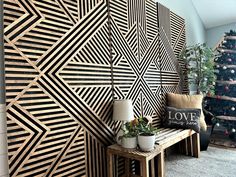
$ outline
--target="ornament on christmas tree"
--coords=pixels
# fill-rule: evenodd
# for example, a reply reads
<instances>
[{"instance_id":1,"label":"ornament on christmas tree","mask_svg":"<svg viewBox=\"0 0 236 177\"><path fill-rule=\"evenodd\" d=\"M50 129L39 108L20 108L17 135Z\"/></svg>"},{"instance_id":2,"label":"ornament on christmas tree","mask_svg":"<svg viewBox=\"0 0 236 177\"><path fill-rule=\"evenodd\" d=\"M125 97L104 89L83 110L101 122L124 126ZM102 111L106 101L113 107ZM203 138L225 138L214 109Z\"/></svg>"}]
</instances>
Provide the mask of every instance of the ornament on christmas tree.
<instances>
[{"instance_id":1,"label":"ornament on christmas tree","mask_svg":"<svg viewBox=\"0 0 236 177\"><path fill-rule=\"evenodd\" d=\"M234 111L235 111L235 107L231 107L231 110Z\"/></svg>"},{"instance_id":2,"label":"ornament on christmas tree","mask_svg":"<svg viewBox=\"0 0 236 177\"><path fill-rule=\"evenodd\" d=\"M225 135L229 135L229 134L228 130L225 130L224 134L225 132Z\"/></svg>"},{"instance_id":3,"label":"ornament on christmas tree","mask_svg":"<svg viewBox=\"0 0 236 177\"><path fill-rule=\"evenodd\" d=\"M233 75L235 72L235 70L232 69L231 72Z\"/></svg>"},{"instance_id":4,"label":"ornament on christmas tree","mask_svg":"<svg viewBox=\"0 0 236 177\"><path fill-rule=\"evenodd\" d=\"M224 91L226 91L230 90L229 89L228 85L227 87L226 85L224 89L226 90Z\"/></svg>"},{"instance_id":5,"label":"ornament on christmas tree","mask_svg":"<svg viewBox=\"0 0 236 177\"><path fill-rule=\"evenodd\" d=\"M219 73L219 70L216 70L213 72L218 73Z\"/></svg>"},{"instance_id":6,"label":"ornament on christmas tree","mask_svg":"<svg viewBox=\"0 0 236 177\"><path fill-rule=\"evenodd\" d=\"M225 66L223 66L223 69L226 70L228 68Z\"/></svg>"}]
</instances>

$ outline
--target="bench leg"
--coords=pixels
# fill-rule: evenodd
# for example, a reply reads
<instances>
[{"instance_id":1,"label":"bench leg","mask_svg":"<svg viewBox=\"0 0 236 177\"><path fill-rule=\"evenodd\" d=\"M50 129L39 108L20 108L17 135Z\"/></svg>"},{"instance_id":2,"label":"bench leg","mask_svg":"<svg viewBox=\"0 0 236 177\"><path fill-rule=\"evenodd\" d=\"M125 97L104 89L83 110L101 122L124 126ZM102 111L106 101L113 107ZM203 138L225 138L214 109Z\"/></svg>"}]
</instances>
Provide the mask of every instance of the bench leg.
<instances>
[{"instance_id":1,"label":"bench leg","mask_svg":"<svg viewBox=\"0 0 236 177\"><path fill-rule=\"evenodd\" d=\"M151 177L155 177L155 158L154 158L152 159L151 160Z\"/></svg>"},{"instance_id":2,"label":"bench leg","mask_svg":"<svg viewBox=\"0 0 236 177\"><path fill-rule=\"evenodd\" d=\"M193 140L191 135L189 138L188 136L185 140L186 153L185 154L189 156L193 156Z\"/></svg>"},{"instance_id":3,"label":"bench leg","mask_svg":"<svg viewBox=\"0 0 236 177\"><path fill-rule=\"evenodd\" d=\"M165 171L165 167L164 154L164 149L158 156L158 177L164 177L165 173L164 175Z\"/></svg>"},{"instance_id":4,"label":"bench leg","mask_svg":"<svg viewBox=\"0 0 236 177\"><path fill-rule=\"evenodd\" d=\"M111 154L108 150L107 155L107 162L108 168L107 169L108 173L108 177L113 177L113 157L112 152Z\"/></svg>"},{"instance_id":5,"label":"bench leg","mask_svg":"<svg viewBox=\"0 0 236 177\"><path fill-rule=\"evenodd\" d=\"M199 133L196 133L192 135L193 150L193 156L197 158L199 158L200 154L200 142Z\"/></svg>"},{"instance_id":6,"label":"bench leg","mask_svg":"<svg viewBox=\"0 0 236 177\"><path fill-rule=\"evenodd\" d=\"M140 173L142 177L149 177L149 161L145 159L141 161L140 162L140 168L141 172Z\"/></svg>"},{"instance_id":7,"label":"bench leg","mask_svg":"<svg viewBox=\"0 0 236 177\"><path fill-rule=\"evenodd\" d=\"M129 177L130 171L130 159L126 158L125 159L125 171L126 177Z\"/></svg>"}]
</instances>

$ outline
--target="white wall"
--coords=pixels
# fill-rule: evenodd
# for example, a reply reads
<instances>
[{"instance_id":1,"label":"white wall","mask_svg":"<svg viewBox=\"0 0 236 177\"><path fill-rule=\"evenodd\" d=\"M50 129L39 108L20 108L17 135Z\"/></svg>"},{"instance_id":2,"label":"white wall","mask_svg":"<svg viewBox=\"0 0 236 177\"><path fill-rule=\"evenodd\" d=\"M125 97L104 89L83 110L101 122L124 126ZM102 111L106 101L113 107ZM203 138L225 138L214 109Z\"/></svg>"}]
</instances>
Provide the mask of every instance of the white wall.
<instances>
[{"instance_id":1,"label":"white wall","mask_svg":"<svg viewBox=\"0 0 236 177\"><path fill-rule=\"evenodd\" d=\"M206 33L205 28L194 6L193 5L191 0L156 0L156 2L158 2L170 9L173 12L185 19L186 27L186 35L187 45L192 45L198 43L202 43L206 42Z\"/></svg>"},{"instance_id":2,"label":"white wall","mask_svg":"<svg viewBox=\"0 0 236 177\"><path fill-rule=\"evenodd\" d=\"M0 177L7 177L8 175L8 164L7 141L7 137L6 122L6 118L5 114L6 114L5 108L5 104L0 104L0 146L1 144L0 153Z\"/></svg>"},{"instance_id":3,"label":"white wall","mask_svg":"<svg viewBox=\"0 0 236 177\"><path fill-rule=\"evenodd\" d=\"M216 45L221 39L224 35L225 32L229 32L231 30L235 30L236 32L236 23L232 23L232 24L225 25L212 28L211 28L206 31L207 39L206 37L207 41L206 39L207 44L209 47L214 48Z\"/></svg>"}]
</instances>

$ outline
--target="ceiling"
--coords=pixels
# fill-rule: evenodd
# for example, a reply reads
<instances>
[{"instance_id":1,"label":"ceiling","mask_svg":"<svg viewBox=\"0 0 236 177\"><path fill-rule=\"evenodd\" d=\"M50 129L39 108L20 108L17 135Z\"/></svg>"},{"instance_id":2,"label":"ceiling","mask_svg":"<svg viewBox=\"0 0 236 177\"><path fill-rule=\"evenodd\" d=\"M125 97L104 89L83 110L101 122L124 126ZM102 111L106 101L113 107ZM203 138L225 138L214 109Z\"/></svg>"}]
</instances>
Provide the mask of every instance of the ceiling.
<instances>
[{"instance_id":1,"label":"ceiling","mask_svg":"<svg viewBox=\"0 0 236 177\"><path fill-rule=\"evenodd\" d=\"M208 29L214 27L228 24L232 23L236 23L236 0L192 0L193 4L195 7L206 29Z\"/></svg>"}]
</instances>

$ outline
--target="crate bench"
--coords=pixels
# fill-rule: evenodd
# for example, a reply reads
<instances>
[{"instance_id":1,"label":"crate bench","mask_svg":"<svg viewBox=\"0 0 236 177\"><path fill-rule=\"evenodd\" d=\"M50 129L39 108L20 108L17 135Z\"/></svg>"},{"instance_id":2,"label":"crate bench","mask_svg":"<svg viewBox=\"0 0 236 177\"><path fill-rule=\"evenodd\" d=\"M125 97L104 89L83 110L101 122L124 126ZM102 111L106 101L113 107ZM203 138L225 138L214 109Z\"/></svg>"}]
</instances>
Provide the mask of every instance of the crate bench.
<instances>
[{"instance_id":1,"label":"crate bench","mask_svg":"<svg viewBox=\"0 0 236 177\"><path fill-rule=\"evenodd\" d=\"M125 158L125 172L124 177L128 177L133 176L137 177L138 176L133 174L129 171L130 167L130 160L136 160L140 162L140 173L141 177L154 177L156 176L161 177L165 177L165 161L164 159L165 149L179 142L183 142L179 146L182 153L183 151L186 155L190 155L194 157L199 157L200 151L199 134L192 130L188 129L184 130L182 129L160 128L157 136L156 137L156 141L155 150L148 152L143 152L139 150L135 149L127 149L123 148L117 144L109 146L107 151L108 169L108 177L113 177L117 175L113 173L117 170L113 170L114 164L113 160L115 156L121 156ZM157 159L157 166L155 166L154 159ZM151 164L151 170L149 173L149 164ZM148 162L151 161L151 163Z\"/></svg>"}]
</instances>

